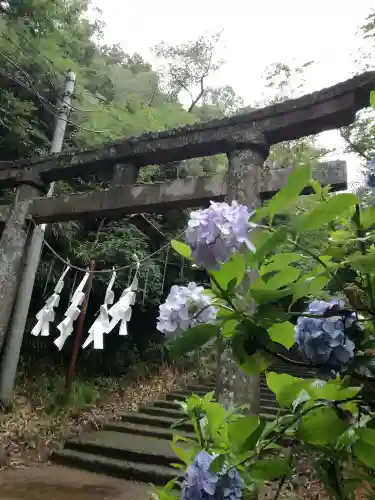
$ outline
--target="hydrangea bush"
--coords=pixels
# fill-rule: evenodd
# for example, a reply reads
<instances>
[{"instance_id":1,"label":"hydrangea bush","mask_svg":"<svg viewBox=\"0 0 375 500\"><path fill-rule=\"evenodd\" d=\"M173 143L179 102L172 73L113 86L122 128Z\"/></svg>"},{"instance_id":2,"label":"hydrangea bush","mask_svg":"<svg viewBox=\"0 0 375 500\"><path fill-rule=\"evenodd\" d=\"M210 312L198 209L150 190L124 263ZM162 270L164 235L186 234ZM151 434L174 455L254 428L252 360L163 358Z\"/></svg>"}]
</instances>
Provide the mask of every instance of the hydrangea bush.
<instances>
[{"instance_id":1,"label":"hydrangea bush","mask_svg":"<svg viewBox=\"0 0 375 500\"><path fill-rule=\"evenodd\" d=\"M317 367L317 370L334 374L344 372L345 368L354 358L354 351L355 345L346 333L353 326L359 329L356 313L348 311L343 301L333 299L329 302L318 300L314 300L310 303L306 313L311 316L300 316L295 327L295 338L297 346L304 357ZM333 315L336 311L337 315Z\"/></svg>"},{"instance_id":2,"label":"hydrangea bush","mask_svg":"<svg viewBox=\"0 0 375 500\"><path fill-rule=\"evenodd\" d=\"M233 253L240 250L245 246L252 251L256 250L249 238L249 230L255 225L249 221L250 214L246 206L241 205L233 200L232 204L211 202L208 209L197 211L193 211L190 216L186 233L186 240L191 250L192 256L196 262L204 267L208 270L219 269L221 264L227 262Z\"/></svg>"},{"instance_id":3,"label":"hydrangea bush","mask_svg":"<svg viewBox=\"0 0 375 500\"><path fill-rule=\"evenodd\" d=\"M199 399L195 394L180 404L195 430L195 439L174 436L173 449L183 465L177 465L176 480L182 481L179 488L173 480L164 488L155 490L155 497L161 500L238 499L252 498L266 481L280 481L275 498L279 495L283 483L294 474L297 458L306 453L314 458L314 468L330 497L338 500L359 498L359 488L375 499L375 357L375 206L363 207L353 193L336 194L312 180L309 167L301 167L290 176L288 183L275 197L253 214L237 203L211 203L210 209L192 212L184 242L172 241L174 250L207 270L212 285L206 290L192 282L186 287L172 287L165 304L161 305L157 328L171 338L168 343L171 355L177 358L213 342L232 352L232 356L241 370L251 375L265 371L268 388L275 393L279 406L288 409L269 423L243 408L226 409L217 402L212 392ZM305 379L272 372L272 364L279 358L291 364L303 365L315 370L316 378ZM304 244L304 234L323 227L327 228L329 235L319 252ZM257 276L246 288L244 280L249 270L257 270ZM280 347L298 349L300 356L281 354ZM300 194L305 187L311 187L312 194L301 198ZM328 296L331 289L337 290L334 296Z\"/></svg>"},{"instance_id":4,"label":"hydrangea bush","mask_svg":"<svg viewBox=\"0 0 375 500\"><path fill-rule=\"evenodd\" d=\"M168 337L177 335L183 331L198 324L208 324L215 320L218 309L212 305L212 298L208 295L204 293L204 288L193 283L189 283L188 287L173 285L165 303L160 306L160 313L157 324L157 329Z\"/></svg>"}]
</instances>

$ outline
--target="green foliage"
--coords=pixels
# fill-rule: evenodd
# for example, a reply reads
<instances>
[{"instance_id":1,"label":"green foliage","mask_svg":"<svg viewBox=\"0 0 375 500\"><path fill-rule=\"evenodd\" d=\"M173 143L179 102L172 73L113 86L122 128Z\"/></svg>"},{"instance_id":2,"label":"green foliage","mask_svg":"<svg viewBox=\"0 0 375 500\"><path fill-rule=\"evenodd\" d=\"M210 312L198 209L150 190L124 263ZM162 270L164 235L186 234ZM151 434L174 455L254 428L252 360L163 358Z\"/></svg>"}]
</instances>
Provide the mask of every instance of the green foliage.
<instances>
[{"instance_id":1,"label":"green foliage","mask_svg":"<svg viewBox=\"0 0 375 500\"><path fill-rule=\"evenodd\" d=\"M243 474L248 494L266 481L284 480L293 473L297 456L306 452L314 457L314 466L331 498L352 499L362 480L373 486L372 472L375 468L374 453L375 435L372 397L364 389L364 384L374 385L373 352L375 333L375 242L373 209L361 205L358 197L350 193L332 193L311 180L311 167L304 167L290 177L288 183L269 203L258 210L255 219L260 224L250 235L257 252L249 255L237 250L229 261L221 265L219 270L210 271L211 288L207 290L219 312L215 323L201 325L186 331L169 345L171 354L194 350L216 337L215 345L226 351L244 372L253 375L265 372L268 387L275 395L279 406L288 410L271 423L267 423L239 408L224 409L210 394L203 398L189 398L183 406L195 429L196 439L184 452L186 466L190 464L198 451L203 449L216 456L210 470L218 474L233 467ZM347 314L356 314L354 324L346 329L344 334L354 342L354 358L324 382L315 378L304 379L274 372L270 366L279 355L281 345L285 352L295 344L294 320L296 316L337 320L338 311L315 315L300 309L301 305L326 292L329 298L329 286L333 282L345 298ZM316 249L305 245L302 237L306 232L325 227L326 237ZM308 361L296 361L290 353L280 357L290 364L302 364L320 371L325 365ZM258 271L258 275L249 288L244 287L249 269ZM310 184L315 192L302 200L301 191ZM174 249L182 255L189 255L185 245L174 245ZM302 273L301 269L308 262L309 272ZM293 442L293 453L287 446ZM287 216L278 220L281 213Z\"/></svg>"},{"instance_id":2,"label":"green foliage","mask_svg":"<svg viewBox=\"0 0 375 500\"><path fill-rule=\"evenodd\" d=\"M268 214L271 224L273 216L277 213L288 211L289 206L294 205L302 190L307 184L310 179L310 170L307 166L294 170L292 174L290 175L288 183L274 196L268 205Z\"/></svg>"},{"instance_id":3,"label":"green foliage","mask_svg":"<svg viewBox=\"0 0 375 500\"><path fill-rule=\"evenodd\" d=\"M188 333L184 333L177 338L171 343L170 348L170 353L173 358L178 358L204 345L219 333L219 328L215 325L197 325L191 329Z\"/></svg>"},{"instance_id":4,"label":"green foliage","mask_svg":"<svg viewBox=\"0 0 375 500\"><path fill-rule=\"evenodd\" d=\"M241 255L235 255L230 261L226 263L221 266L220 271L213 271L210 273L213 284L213 288L216 289L218 293L222 295L222 289L226 292L230 292L234 289L237 284L241 282L244 276L245 270L245 258Z\"/></svg>"},{"instance_id":5,"label":"green foliage","mask_svg":"<svg viewBox=\"0 0 375 500\"><path fill-rule=\"evenodd\" d=\"M300 218L300 222L297 228L302 231L307 230L316 229L327 223L332 222L358 203L358 199L355 195L348 193L343 193L330 197L315 208L311 212L306 214Z\"/></svg>"},{"instance_id":6,"label":"green foliage","mask_svg":"<svg viewBox=\"0 0 375 500\"><path fill-rule=\"evenodd\" d=\"M176 240L172 240L171 243L171 247L180 255L184 258L187 259L192 260L190 248L185 244Z\"/></svg>"},{"instance_id":7,"label":"green foliage","mask_svg":"<svg viewBox=\"0 0 375 500\"><path fill-rule=\"evenodd\" d=\"M268 329L268 333L272 341L280 344L289 349L294 345L294 325L288 321L281 323L277 323L273 325Z\"/></svg>"}]
</instances>

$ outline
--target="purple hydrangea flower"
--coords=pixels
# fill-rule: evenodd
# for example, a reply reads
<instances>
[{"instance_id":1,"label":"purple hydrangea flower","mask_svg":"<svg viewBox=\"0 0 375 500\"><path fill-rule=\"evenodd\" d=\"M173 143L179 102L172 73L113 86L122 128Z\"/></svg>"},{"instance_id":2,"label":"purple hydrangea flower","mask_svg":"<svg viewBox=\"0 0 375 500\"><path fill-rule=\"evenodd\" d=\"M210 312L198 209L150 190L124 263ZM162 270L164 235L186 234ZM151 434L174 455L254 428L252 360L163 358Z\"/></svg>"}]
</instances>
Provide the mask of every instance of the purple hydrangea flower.
<instances>
[{"instance_id":1,"label":"purple hydrangea flower","mask_svg":"<svg viewBox=\"0 0 375 500\"><path fill-rule=\"evenodd\" d=\"M214 473L209 470L215 456L210 454L205 451L200 451L195 458L193 464L189 465L185 477L182 487L181 500L208 500L212 499L219 500L236 500L243 498L244 483L240 475L236 469L231 469L224 474L218 474Z\"/></svg>"},{"instance_id":2,"label":"purple hydrangea flower","mask_svg":"<svg viewBox=\"0 0 375 500\"><path fill-rule=\"evenodd\" d=\"M302 316L298 318L295 328L295 335L296 343L301 353L314 364L322 364L326 366L328 371L338 372L344 368L354 356L354 350L355 344L346 336L346 329L350 328L356 320L356 313L344 314L342 312L337 315L318 318L304 317ZM337 309L342 311L344 308L344 302L334 299L329 302L319 300L315 300L310 303L307 312L309 314L322 316L331 310Z\"/></svg>"},{"instance_id":3,"label":"purple hydrangea flower","mask_svg":"<svg viewBox=\"0 0 375 500\"><path fill-rule=\"evenodd\" d=\"M206 500L215 499L216 486L218 479L217 475L209 470L214 457L205 451L200 451L195 458L193 464L189 465L187 471L182 487L181 500Z\"/></svg>"},{"instance_id":4,"label":"purple hydrangea flower","mask_svg":"<svg viewBox=\"0 0 375 500\"><path fill-rule=\"evenodd\" d=\"M227 262L234 252L246 247L251 251L255 252L255 247L248 238L250 229L256 226L248 220L252 214L250 214L247 207L239 204L234 200L230 206L226 203L216 203L211 201L210 207L204 210L194 211L190 214L190 218L186 235L186 241L191 249L193 257L197 263L203 266L207 269L218 269L221 263Z\"/></svg>"},{"instance_id":5,"label":"purple hydrangea flower","mask_svg":"<svg viewBox=\"0 0 375 500\"><path fill-rule=\"evenodd\" d=\"M371 160L367 162L366 167L366 183L367 187L374 188L375 188L375 155Z\"/></svg>"},{"instance_id":6,"label":"purple hydrangea flower","mask_svg":"<svg viewBox=\"0 0 375 500\"><path fill-rule=\"evenodd\" d=\"M240 475L236 469L230 469L228 472L220 477L216 489L216 498L224 500L237 500L243 498L244 483Z\"/></svg>"},{"instance_id":7,"label":"purple hydrangea flower","mask_svg":"<svg viewBox=\"0 0 375 500\"><path fill-rule=\"evenodd\" d=\"M187 286L172 286L165 303L159 306L159 315L157 325L157 329L168 336L175 336L187 329L201 323L210 323L215 320L218 309L210 305L212 301L211 297L204 293L204 288L191 281Z\"/></svg>"}]
</instances>

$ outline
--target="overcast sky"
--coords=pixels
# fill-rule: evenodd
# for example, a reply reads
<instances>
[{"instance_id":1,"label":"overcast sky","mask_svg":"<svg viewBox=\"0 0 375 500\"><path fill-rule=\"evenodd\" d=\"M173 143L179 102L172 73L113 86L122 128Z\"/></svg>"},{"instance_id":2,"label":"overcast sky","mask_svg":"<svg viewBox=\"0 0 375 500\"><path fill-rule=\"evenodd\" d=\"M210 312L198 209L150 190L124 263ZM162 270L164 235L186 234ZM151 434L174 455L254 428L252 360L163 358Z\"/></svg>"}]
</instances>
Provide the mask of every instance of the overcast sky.
<instances>
[{"instance_id":1,"label":"overcast sky","mask_svg":"<svg viewBox=\"0 0 375 500\"><path fill-rule=\"evenodd\" d=\"M311 60L318 62L309 72L306 92L317 90L346 79L352 75L360 41L356 33L375 4L369 0L316 0L308 2L300 0L263 0L259 1L241 0L191 0L187 1L167 0L140 0L131 2L120 0L92 0L93 4L102 10L101 20L105 22L105 43L120 43L125 52L138 52L147 60L155 62L150 49L161 40L174 45L201 36L223 30L220 44L217 49L217 56L227 61L218 73L211 78L210 83L217 86L230 84L248 105L262 98L264 69L271 63L280 62L295 65ZM331 147L342 147L337 133L332 132L324 135L321 140ZM355 179L359 164L354 158L341 156L337 157L345 159L350 163L350 178Z\"/></svg>"}]
</instances>

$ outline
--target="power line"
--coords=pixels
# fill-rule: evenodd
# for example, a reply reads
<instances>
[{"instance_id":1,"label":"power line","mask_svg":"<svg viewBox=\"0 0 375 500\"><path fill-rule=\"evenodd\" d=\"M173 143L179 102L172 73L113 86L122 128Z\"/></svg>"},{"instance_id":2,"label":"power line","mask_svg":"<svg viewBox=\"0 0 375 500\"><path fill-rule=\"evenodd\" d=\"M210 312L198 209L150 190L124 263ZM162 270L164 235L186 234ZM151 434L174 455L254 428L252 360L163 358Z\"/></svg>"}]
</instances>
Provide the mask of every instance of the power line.
<instances>
[{"instance_id":1,"label":"power line","mask_svg":"<svg viewBox=\"0 0 375 500\"><path fill-rule=\"evenodd\" d=\"M58 107L39 93L35 88L31 80L30 79L31 77L15 63L5 56L0 51L0 57L2 57L24 74L27 79L29 83L30 87L20 80L4 70L0 68L0 74L2 74L22 87L27 90L33 95L37 97L43 107L52 115L56 118L58 118L58 116L55 112L48 108L49 106L54 108L58 111ZM92 133L101 134L105 136L107 140L113 140L114 138L106 134L106 131L103 131L89 128L81 125L70 119L68 119L67 122L77 128L81 130L86 131Z\"/></svg>"},{"instance_id":2,"label":"power line","mask_svg":"<svg viewBox=\"0 0 375 500\"><path fill-rule=\"evenodd\" d=\"M35 88L30 75L26 71L0 51L0 56L21 73L25 76L31 88L32 89L27 88L21 81L2 70L1 73L33 93L38 99L47 111L54 116L58 117L54 112L45 107L49 105L58 110L57 106L52 103L41 95ZM67 122L80 129L91 133L104 134L108 140L113 140L114 138L107 135L105 131L96 130L82 126L73 121L68 119ZM30 61L35 62L30 55L8 36L1 32L0 36L6 39L25 55ZM42 69L50 85L51 89L58 98L61 99L61 93L57 91L47 72L43 69ZM55 70L52 61L48 58L39 50L37 50L51 65L56 78L59 78ZM116 119L124 125L127 124L117 117L114 117L104 110L99 110L112 118L112 119ZM72 105L71 108L83 112L96 112L96 110L85 110ZM17 32L25 41L29 43L29 40Z\"/></svg>"},{"instance_id":3,"label":"power line","mask_svg":"<svg viewBox=\"0 0 375 500\"><path fill-rule=\"evenodd\" d=\"M34 50L36 51L49 63L56 78L59 79L59 77L56 72L54 68L54 64L51 59L50 59L43 53L32 44L31 40L18 31L16 26L13 22L8 20L8 23L12 24L14 29L14 30L18 36L24 40L28 46L32 45ZM26 51L22 48L8 36L3 32L1 32L1 36L7 40L15 47L22 52L27 57L33 62L35 62L32 58L32 57L28 55Z\"/></svg>"},{"instance_id":4,"label":"power line","mask_svg":"<svg viewBox=\"0 0 375 500\"><path fill-rule=\"evenodd\" d=\"M31 89L27 88L24 83L22 86L34 94L49 113L56 117L57 115L51 110L46 108L46 106L51 106L58 111L58 107L39 93L35 88L32 82L30 75L16 63L10 59L0 51L0 56L4 58L10 64L23 74L29 83ZM82 130L93 133L105 135L106 139L110 140L114 140L123 136L122 135L108 136L105 131L88 128L81 125L69 119L67 121L74 126ZM86 109L78 107L72 104L71 109L81 112L92 113L102 113L119 122L123 125L127 126L126 122L125 122L118 117L114 116L103 109L97 110ZM61 98L61 94L55 88L47 73L43 70L54 94L59 98ZM21 85L21 81L2 70L2 74L13 80L15 82ZM97 96L92 96L98 99L99 100Z\"/></svg>"},{"instance_id":5,"label":"power line","mask_svg":"<svg viewBox=\"0 0 375 500\"><path fill-rule=\"evenodd\" d=\"M99 110L86 109L78 107L72 104L71 107L73 109L80 112L91 113L103 113L115 120L126 126L127 124L122 120L118 117L111 114L103 108ZM34 50L44 58L50 65L56 79L60 79L56 71L53 63L50 59L31 43L31 41L21 34L15 29L17 35L21 37L28 45L32 45ZM8 36L4 32L0 32L0 36L4 38L25 55L31 62L35 63L35 60L21 47ZM56 97L61 98L61 93L56 88L46 70L39 65L39 67L45 75L52 91ZM102 97L88 93L87 92L83 94L89 95L106 104L110 104L110 101ZM126 113L126 109L118 107L119 110ZM14 27L15 27L15 23L11 23Z\"/></svg>"},{"instance_id":6,"label":"power line","mask_svg":"<svg viewBox=\"0 0 375 500\"><path fill-rule=\"evenodd\" d=\"M44 58L50 65L56 79L60 78L58 74L56 73L55 66L52 60L50 59L38 48L24 35L18 31L15 23L8 19L8 23L12 25L14 30L20 38L21 38L26 42L28 46L32 46L34 50ZM9 37L2 32L1 31L2 36L8 40L12 44L21 51L34 63L36 63L29 54L17 44ZM56 89L53 83L50 79L48 73L44 69L39 66L41 68L48 80L52 90L59 99L61 96L60 92ZM87 95L95 97L97 100L102 102L106 104L112 104L109 100L103 97L86 92L81 95ZM78 108L74 108L80 111L91 112L101 112L98 110L85 110ZM128 111L123 108L118 107L116 108L125 113ZM108 114L108 115L115 119L118 118L113 116ZM126 125L126 123L122 121L121 122Z\"/></svg>"}]
</instances>

